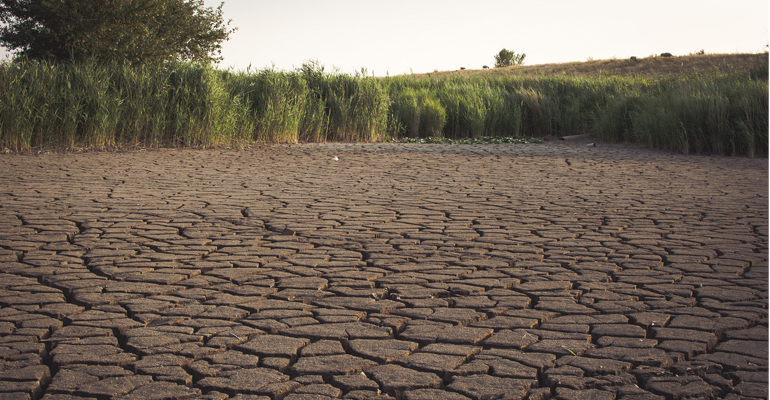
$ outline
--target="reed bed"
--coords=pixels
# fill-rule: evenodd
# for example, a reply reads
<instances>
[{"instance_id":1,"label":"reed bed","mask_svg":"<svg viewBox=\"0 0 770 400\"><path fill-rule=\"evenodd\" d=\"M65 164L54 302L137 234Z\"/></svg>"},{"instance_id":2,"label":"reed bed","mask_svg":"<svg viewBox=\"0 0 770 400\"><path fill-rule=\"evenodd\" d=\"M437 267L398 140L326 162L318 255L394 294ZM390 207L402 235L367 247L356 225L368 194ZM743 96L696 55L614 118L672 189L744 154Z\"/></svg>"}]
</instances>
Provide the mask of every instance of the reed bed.
<instances>
[{"instance_id":1,"label":"reed bed","mask_svg":"<svg viewBox=\"0 0 770 400\"><path fill-rule=\"evenodd\" d=\"M727 69L652 77L509 76L505 77L461 76L424 77L408 76L377 78L361 73L352 75L330 72L313 62L291 72L268 70L235 72L187 63L172 63L161 66L104 65L91 62L60 64L30 61L0 63L0 147L11 150L182 146L186 147L243 146L258 142L378 141L396 138L437 138L458 139L497 136L556 136L591 134L598 140L636 143L648 147L688 153L766 156L768 152L768 97L767 58L748 74Z\"/></svg>"}]
</instances>

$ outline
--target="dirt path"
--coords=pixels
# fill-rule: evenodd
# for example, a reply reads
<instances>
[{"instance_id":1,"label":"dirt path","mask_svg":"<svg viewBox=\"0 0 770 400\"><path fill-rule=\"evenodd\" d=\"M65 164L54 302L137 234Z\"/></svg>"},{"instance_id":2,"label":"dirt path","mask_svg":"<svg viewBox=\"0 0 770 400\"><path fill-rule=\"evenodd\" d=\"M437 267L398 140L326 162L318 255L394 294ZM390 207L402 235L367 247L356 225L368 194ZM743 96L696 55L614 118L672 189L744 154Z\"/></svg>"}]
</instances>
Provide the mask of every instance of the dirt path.
<instances>
[{"instance_id":1,"label":"dirt path","mask_svg":"<svg viewBox=\"0 0 770 400\"><path fill-rule=\"evenodd\" d=\"M523 145L309 144L261 146L250 150L154 150L104 154L0 155L0 399L120 398L125 399L461 399L526 398L595 399L766 398L768 394L768 159L685 156L610 145L591 147L572 142Z\"/></svg>"}]
</instances>

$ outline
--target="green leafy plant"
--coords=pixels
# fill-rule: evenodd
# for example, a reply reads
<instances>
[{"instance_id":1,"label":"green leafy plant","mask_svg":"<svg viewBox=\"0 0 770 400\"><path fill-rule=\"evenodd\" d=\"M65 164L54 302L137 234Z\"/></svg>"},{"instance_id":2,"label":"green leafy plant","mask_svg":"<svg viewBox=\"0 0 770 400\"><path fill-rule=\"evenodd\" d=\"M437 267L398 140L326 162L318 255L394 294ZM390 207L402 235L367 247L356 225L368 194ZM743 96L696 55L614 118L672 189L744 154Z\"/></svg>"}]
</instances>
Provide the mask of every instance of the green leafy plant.
<instances>
[{"instance_id":1,"label":"green leafy plant","mask_svg":"<svg viewBox=\"0 0 770 400\"><path fill-rule=\"evenodd\" d=\"M120 61L134 64L181 60L208 62L218 60L222 42L228 39L234 29L228 29L229 22L224 22L222 14L222 3L218 8L205 7L202 0L0 0L0 43L24 57L51 60L94 59L98 61Z\"/></svg>"},{"instance_id":2,"label":"green leafy plant","mask_svg":"<svg viewBox=\"0 0 770 400\"><path fill-rule=\"evenodd\" d=\"M515 65L522 65L527 54L518 54L512 51L503 48L499 53L494 56L495 60L495 67L505 67Z\"/></svg>"}]
</instances>

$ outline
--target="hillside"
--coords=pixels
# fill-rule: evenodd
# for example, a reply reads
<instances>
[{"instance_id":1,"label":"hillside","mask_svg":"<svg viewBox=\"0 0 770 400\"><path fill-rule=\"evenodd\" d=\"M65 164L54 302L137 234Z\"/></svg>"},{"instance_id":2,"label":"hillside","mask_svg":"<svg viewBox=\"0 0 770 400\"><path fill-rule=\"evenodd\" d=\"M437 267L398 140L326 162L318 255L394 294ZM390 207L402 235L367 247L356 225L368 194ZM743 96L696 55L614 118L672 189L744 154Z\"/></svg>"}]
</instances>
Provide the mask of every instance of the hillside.
<instances>
[{"instance_id":1,"label":"hillside","mask_svg":"<svg viewBox=\"0 0 770 400\"><path fill-rule=\"evenodd\" d=\"M709 71L716 68L724 72L732 70L748 72L764 63L766 71L768 60L768 53L763 54L712 54L666 57L659 56L633 59L619 59L597 60L582 62L516 66L485 69L470 69L451 71L445 71L423 74L413 74L415 78L457 76L469 77L474 76L497 77L563 75L579 77L608 76L626 76L649 77L683 73L694 71Z\"/></svg>"}]
</instances>

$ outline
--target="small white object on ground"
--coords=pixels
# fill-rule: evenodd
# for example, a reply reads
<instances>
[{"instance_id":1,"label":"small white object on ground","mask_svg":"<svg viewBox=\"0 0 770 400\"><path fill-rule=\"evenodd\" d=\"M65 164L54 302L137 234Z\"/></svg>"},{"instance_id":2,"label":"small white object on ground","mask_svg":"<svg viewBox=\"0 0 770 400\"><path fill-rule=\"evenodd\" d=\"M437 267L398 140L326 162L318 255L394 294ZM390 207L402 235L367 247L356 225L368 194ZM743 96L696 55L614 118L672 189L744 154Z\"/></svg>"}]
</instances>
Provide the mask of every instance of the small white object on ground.
<instances>
[{"instance_id":1,"label":"small white object on ground","mask_svg":"<svg viewBox=\"0 0 770 400\"><path fill-rule=\"evenodd\" d=\"M339 158L336 156L335 155L332 159L332 160L337 161L339 161Z\"/></svg>"}]
</instances>

